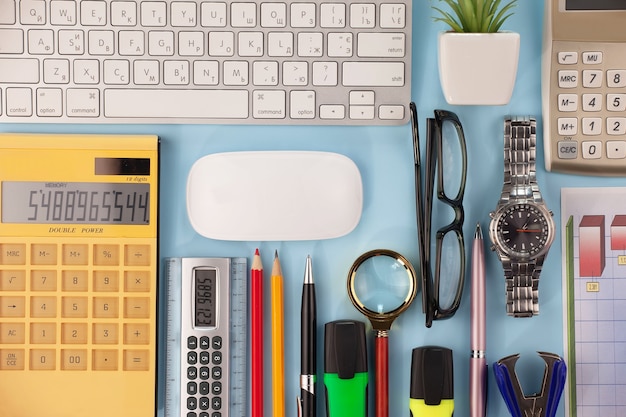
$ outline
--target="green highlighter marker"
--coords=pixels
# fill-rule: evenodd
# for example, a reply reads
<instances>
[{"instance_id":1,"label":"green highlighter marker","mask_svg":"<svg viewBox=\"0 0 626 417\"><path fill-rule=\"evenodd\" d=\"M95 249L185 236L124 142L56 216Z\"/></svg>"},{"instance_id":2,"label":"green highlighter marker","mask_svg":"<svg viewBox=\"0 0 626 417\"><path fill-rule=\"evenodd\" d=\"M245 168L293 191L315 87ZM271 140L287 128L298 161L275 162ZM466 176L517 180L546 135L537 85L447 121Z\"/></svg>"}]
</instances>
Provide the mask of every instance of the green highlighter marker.
<instances>
[{"instance_id":1,"label":"green highlighter marker","mask_svg":"<svg viewBox=\"0 0 626 417\"><path fill-rule=\"evenodd\" d=\"M451 349L435 346L426 346L413 349L412 355L411 378L409 407L412 417L452 417L454 409L453 382L453 358Z\"/></svg>"},{"instance_id":2,"label":"green highlighter marker","mask_svg":"<svg viewBox=\"0 0 626 417\"><path fill-rule=\"evenodd\" d=\"M368 378L365 327L363 322L348 320L340 320L326 323L325 328L324 384L326 391L326 407L327 417L367 417L367 394Z\"/></svg>"}]
</instances>

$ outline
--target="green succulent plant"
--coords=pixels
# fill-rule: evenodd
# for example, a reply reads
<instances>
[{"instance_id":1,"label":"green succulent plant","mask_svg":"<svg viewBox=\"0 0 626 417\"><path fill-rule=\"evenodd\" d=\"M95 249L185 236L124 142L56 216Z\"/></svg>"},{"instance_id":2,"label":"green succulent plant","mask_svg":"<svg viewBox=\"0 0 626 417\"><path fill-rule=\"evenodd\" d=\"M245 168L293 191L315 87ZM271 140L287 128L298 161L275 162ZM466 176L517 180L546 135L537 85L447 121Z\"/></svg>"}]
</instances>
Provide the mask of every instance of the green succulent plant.
<instances>
[{"instance_id":1,"label":"green succulent plant","mask_svg":"<svg viewBox=\"0 0 626 417\"><path fill-rule=\"evenodd\" d=\"M502 6L502 0L439 0L447 4L451 11L447 11L435 6L432 7L441 15L434 18L437 21L445 22L454 32L467 33L489 33L498 32L503 23L513 14L511 11L516 4L517 0L512 0Z\"/></svg>"}]
</instances>

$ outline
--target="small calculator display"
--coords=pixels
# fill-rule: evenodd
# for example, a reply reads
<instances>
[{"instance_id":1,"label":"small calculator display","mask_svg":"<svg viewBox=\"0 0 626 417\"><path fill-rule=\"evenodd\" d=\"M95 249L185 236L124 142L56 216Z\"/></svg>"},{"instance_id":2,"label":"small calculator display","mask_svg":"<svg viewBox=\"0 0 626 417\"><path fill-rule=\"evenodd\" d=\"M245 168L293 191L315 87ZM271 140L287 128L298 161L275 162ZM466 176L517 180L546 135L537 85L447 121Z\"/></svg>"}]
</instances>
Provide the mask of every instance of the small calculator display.
<instances>
[{"instance_id":1,"label":"small calculator display","mask_svg":"<svg viewBox=\"0 0 626 417\"><path fill-rule=\"evenodd\" d=\"M157 276L158 138L154 136L55 135L0 134L0 416L23 417L155 417L157 408Z\"/></svg>"},{"instance_id":2,"label":"small calculator display","mask_svg":"<svg viewBox=\"0 0 626 417\"><path fill-rule=\"evenodd\" d=\"M546 0L542 85L544 136L544 145L546 169L577 174L626 176L626 33L623 29L626 18L626 2L622 0Z\"/></svg>"}]
</instances>

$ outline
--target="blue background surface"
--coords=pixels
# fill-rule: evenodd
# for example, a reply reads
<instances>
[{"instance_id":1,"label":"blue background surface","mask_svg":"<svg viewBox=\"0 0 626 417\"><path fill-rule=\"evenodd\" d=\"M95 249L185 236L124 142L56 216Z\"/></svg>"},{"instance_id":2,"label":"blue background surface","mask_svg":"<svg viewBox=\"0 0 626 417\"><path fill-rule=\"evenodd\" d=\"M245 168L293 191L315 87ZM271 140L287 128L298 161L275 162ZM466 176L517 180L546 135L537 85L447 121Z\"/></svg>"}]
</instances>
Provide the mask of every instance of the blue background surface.
<instances>
[{"instance_id":1,"label":"blue background surface","mask_svg":"<svg viewBox=\"0 0 626 417\"><path fill-rule=\"evenodd\" d=\"M353 261L361 254L375 248L392 249L406 256L414 265L418 264L414 202L413 160L409 125L393 127L254 126L206 125L36 125L2 124L0 130L6 132L83 133L130 133L159 135L162 141L160 243L161 257L190 256L247 257L250 263L255 248L260 248L268 281L274 252L278 250L284 274L285 318L286 407L289 416L296 416L300 363L299 323L301 291L306 255L311 254L317 289L318 311L318 381L323 373L323 326L326 321L349 318L366 321L350 303L345 289L347 273ZM338 152L351 158L360 169L364 188L364 203L361 221L354 231L344 237L321 241L279 242L226 242L203 238L193 230L187 218L185 202L185 187L188 172L194 162L206 154L241 150L314 150ZM568 186L626 186L625 178L600 178L548 173L544 168L541 114L541 56L544 1L522 0L504 28L521 33L521 47L517 83L509 105L494 107L480 106L454 107L446 103L441 92L437 67L437 34L446 27L433 21L432 1L416 0L413 5L413 43L412 96L418 107L423 155L425 140L425 117L432 117L434 108L453 110L462 121L466 135L469 165L465 198L465 241L469 260L474 229L477 222L487 231L490 211L494 209L500 195L502 182L503 118L508 115L532 116L538 119L538 180L547 203L554 213L556 224L560 226L560 188ZM490 364L507 355L521 353L517 371L528 395L539 389L544 365L535 352L539 350L563 354L563 325L561 279L561 230L559 230L542 272L540 286L540 315L531 319L514 319L506 316L503 272L495 254L487 249L487 356ZM455 417L469 416L468 386L469 330L469 282L467 278L460 309L452 319L435 322L430 330L425 328L420 293L412 305L393 325L390 335L390 416L408 415L409 375L412 348L424 345L441 345L454 349ZM489 369L488 417L509 415ZM271 416L270 375L270 347L269 334L265 344L266 392L266 415ZM373 332L367 331L370 354L370 415L373 415ZM266 200L256 204L272 204L272 184L266 184ZM265 293L266 326L269 330L269 284ZM324 415L324 395L318 395L319 416ZM562 401L557 415L564 415Z\"/></svg>"}]
</instances>

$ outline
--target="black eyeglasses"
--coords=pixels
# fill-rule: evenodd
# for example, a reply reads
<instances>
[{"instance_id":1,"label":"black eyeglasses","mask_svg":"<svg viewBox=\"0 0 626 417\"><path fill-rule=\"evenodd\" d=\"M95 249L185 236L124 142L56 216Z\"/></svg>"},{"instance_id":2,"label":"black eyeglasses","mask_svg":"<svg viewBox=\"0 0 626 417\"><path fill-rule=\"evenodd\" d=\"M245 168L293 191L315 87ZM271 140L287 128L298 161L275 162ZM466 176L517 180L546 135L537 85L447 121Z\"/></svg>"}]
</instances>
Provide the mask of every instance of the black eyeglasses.
<instances>
[{"instance_id":1,"label":"black eyeglasses","mask_svg":"<svg viewBox=\"0 0 626 417\"><path fill-rule=\"evenodd\" d=\"M434 110L435 118L427 118L427 133L425 177L425 192L422 196L421 173L417 113L414 103L410 104L415 164L415 178L416 210L422 291L423 310L426 316L426 326L431 327L432 321L451 317L459 307L465 278L465 251L463 233L464 212L462 203L465 189L467 168L467 158L466 145L462 126L456 114L443 110ZM435 227L435 263L431 266L431 232ZM433 211L435 178L437 182L436 197L445 206ZM442 225L437 228L432 225Z\"/></svg>"}]
</instances>

